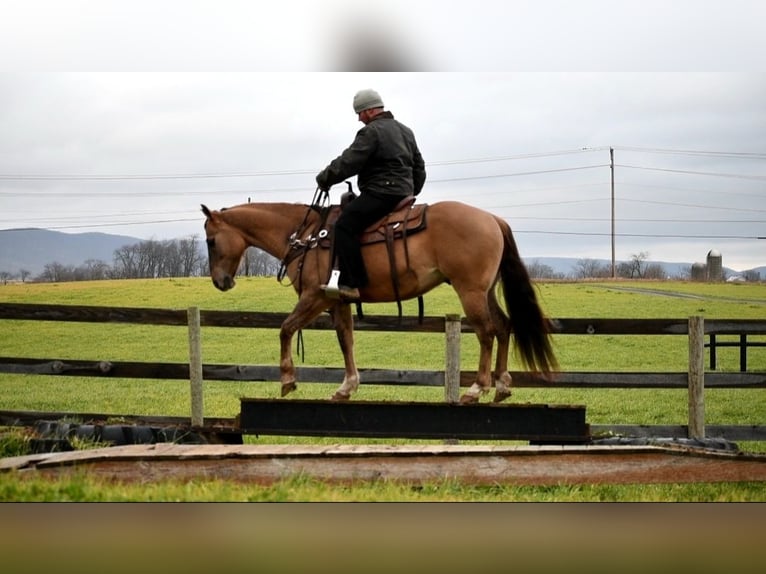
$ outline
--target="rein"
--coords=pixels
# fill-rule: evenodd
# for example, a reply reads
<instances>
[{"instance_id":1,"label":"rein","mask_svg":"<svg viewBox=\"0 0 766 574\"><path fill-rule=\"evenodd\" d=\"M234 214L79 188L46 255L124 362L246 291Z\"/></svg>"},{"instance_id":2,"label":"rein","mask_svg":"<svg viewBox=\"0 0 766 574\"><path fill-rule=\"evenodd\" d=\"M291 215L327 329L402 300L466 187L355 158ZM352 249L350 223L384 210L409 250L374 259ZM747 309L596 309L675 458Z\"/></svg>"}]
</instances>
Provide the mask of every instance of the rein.
<instances>
[{"instance_id":1,"label":"rein","mask_svg":"<svg viewBox=\"0 0 766 574\"><path fill-rule=\"evenodd\" d=\"M277 279L281 284L286 274L288 265L301 256L305 257L306 253L317 246L320 239L325 238L321 230L318 236L310 235L304 241L299 238L307 230L309 217L312 211L316 211L320 214L319 229L323 226L329 213L330 203L329 191L321 189L317 186L312 202L307 208L306 214L296 230L292 233L288 239L287 251L280 263L280 267L277 274ZM299 293L303 266L301 261L299 269Z\"/></svg>"},{"instance_id":2,"label":"rein","mask_svg":"<svg viewBox=\"0 0 766 574\"><path fill-rule=\"evenodd\" d=\"M307 208L306 214L298 227L289 237L287 251L280 263L280 267L277 274L277 279L281 284L286 274L288 265L301 256L298 271L298 293L302 291L302 283L303 263L307 252L318 246L319 240L325 237L321 234L326 232L322 231L316 236L311 234L304 240L300 239L309 226L309 217L312 211L317 211L320 215L318 228L322 228L329 214L330 202L329 191L317 188L311 203ZM303 337L302 328L297 332L296 351L301 357L302 362L305 362L305 343Z\"/></svg>"}]
</instances>

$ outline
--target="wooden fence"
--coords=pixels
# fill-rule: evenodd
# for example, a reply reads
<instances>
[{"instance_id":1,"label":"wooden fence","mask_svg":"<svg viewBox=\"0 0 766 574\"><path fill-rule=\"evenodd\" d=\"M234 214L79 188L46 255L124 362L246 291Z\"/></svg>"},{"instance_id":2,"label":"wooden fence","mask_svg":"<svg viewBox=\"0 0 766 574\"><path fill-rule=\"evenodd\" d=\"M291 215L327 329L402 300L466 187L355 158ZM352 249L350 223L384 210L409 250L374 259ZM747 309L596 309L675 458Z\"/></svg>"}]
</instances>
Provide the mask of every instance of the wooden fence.
<instances>
[{"instance_id":1,"label":"wooden fence","mask_svg":"<svg viewBox=\"0 0 766 574\"><path fill-rule=\"evenodd\" d=\"M556 333L562 335L666 335L687 336L689 343L689 368L687 372L559 372L554 382L543 382L528 372L512 371L515 387L600 388L688 388L688 425L590 425L593 435L608 433L636 437L717 437L733 440L766 440L766 425L704 425L704 388L766 388L766 372L705 372L704 357L706 346L715 354L717 336L730 335L739 337L740 354L764 343L745 339L749 335L766 335L766 320L704 320L700 316L686 319L593 319L571 318L555 319ZM199 356L199 327L279 328L286 314L232 311L176 310L139 308L0 303L0 319L189 326L190 363L163 363L43 359L0 357L0 372L74 376L85 376L190 380L192 387L192 425L202 425L201 380L260 381L279 381L278 366L230 365L202 365ZM367 316L354 322L356 331L391 331L445 333L445 371L360 369L362 380L368 384L444 386L446 401L456 401L460 386L469 386L473 381L476 371L460 371L459 352L461 333L472 333L472 328L458 316L425 317L420 322L416 317ZM343 379L343 368L298 367L298 378L304 382L337 382ZM321 315L309 329L333 329L329 317Z\"/></svg>"}]
</instances>

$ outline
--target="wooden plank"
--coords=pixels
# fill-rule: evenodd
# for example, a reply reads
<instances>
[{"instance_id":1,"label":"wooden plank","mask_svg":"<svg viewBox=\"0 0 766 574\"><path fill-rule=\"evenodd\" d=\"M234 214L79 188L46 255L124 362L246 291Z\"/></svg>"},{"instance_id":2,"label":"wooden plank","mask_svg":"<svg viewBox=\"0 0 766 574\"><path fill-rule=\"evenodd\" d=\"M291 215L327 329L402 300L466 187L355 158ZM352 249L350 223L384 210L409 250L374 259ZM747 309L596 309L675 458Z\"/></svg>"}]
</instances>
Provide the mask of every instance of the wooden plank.
<instances>
[{"instance_id":1,"label":"wooden plank","mask_svg":"<svg viewBox=\"0 0 766 574\"><path fill-rule=\"evenodd\" d=\"M240 430L245 434L302 436L387 437L478 440L486 439L570 442L586 442L589 438L589 431L585 419L585 407L577 405L485 404L471 404L375 401L360 401L342 402L307 400L260 399L242 398L239 419Z\"/></svg>"},{"instance_id":2,"label":"wooden plank","mask_svg":"<svg viewBox=\"0 0 766 574\"><path fill-rule=\"evenodd\" d=\"M552 320L557 334L606 335L685 335L688 331L688 319L599 319L577 318L557 318ZM763 322L765 330L766 322Z\"/></svg>"},{"instance_id":3,"label":"wooden plank","mask_svg":"<svg viewBox=\"0 0 766 574\"><path fill-rule=\"evenodd\" d=\"M86 361L65 359L0 357L0 372L37 375L112 377L144 379L173 379L188 380L190 376L188 363L153 363L114 361ZM688 388L688 374L684 372L672 373L667 372L619 373L597 372L556 372L549 381L528 372L512 370L513 387L556 388ZM417 386L444 386L444 371L399 370L363 368L359 370L362 384L375 384ZM203 379L208 380L268 382L280 381L279 368L273 365L208 365L203 365ZM711 372L705 374L705 388L766 388L766 372ZM341 368L307 367L297 367L298 382L307 383L338 383L343 380L344 372ZM460 386L469 387L476 378L476 371L461 371Z\"/></svg>"},{"instance_id":4,"label":"wooden plank","mask_svg":"<svg viewBox=\"0 0 766 574\"><path fill-rule=\"evenodd\" d=\"M304 476L333 483L368 481L400 481L413 484L453 480L468 484L518 484L535 485L766 481L766 456L711 452L700 449L667 448L654 446L581 446L535 447L462 446L398 447L369 445L358 447L278 447L247 445L228 446L148 445L140 448L124 447L26 457L16 457L0 469L54 476L86 473L92 477L126 481L197 480L201 477L268 484L294 476Z\"/></svg>"},{"instance_id":5,"label":"wooden plank","mask_svg":"<svg viewBox=\"0 0 766 574\"><path fill-rule=\"evenodd\" d=\"M705 429L704 420L705 414L704 391L704 380L705 376L704 363L704 318L700 316L691 316L689 320L689 332L688 349L689 363L688 386L688 421L689 437L701 439L705 437Z\"/></svg>"},{"instance_id":6,"label":"wooden plank","mask_svg":"<svg viewBox=\"0 0 766 574\"><path fill-rule=\"evenodd\" d=\"M110 307L74 305L57 305L14 303L0 303L0 319L87 322L107 322L166 325L187 325L186 310L173 310L150 308ZM557 334L628 335L683 335L688 333L688 319L681 318L659 319L627 319L551 318L554 329ZM279 328L288 313L202 310L201 315L202 326L257 328ZM399 317L387 315L366 315L364 319L355 321L355 330L421 332L444 332L445 317L425 316L421 322L417 317ZM712 319L705 322L705 333L766 335L766 320L754 319L720 320ZM329 317L322 315L307 328L322 329L333 329ZM473 332L472 326L463 318L460 326L463 332Z\"/></svg>"}]
</instances>

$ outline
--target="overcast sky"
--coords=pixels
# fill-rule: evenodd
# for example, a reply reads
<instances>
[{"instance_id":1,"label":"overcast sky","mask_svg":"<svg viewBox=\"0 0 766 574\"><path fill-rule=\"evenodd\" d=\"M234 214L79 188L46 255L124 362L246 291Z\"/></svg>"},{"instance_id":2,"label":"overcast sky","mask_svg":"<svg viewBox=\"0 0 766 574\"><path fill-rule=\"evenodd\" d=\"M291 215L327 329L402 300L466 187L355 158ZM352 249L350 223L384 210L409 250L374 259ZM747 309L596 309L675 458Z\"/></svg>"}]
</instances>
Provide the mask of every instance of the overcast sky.
<instances>
[{"instance_id":1,"label":"overcast sky","mask_svg":"<svg viewBox=\"0 0 766 574\"><path fill-rule=\"evenodd\" d=\"M761 36L766 4L758 1L526 2L411 2L360 10L361 2L146 2L1 0L0 33L0 229L39 227L71 233L93 231L160 239L202 234L201 202L215 208L251 201L309 202L314 194L314 175L349 144L360 126L350 104L356 90L371 87L380 92L388 110L415 131L429 174L420 201L460 200L497 213L512 223L523 257L611 258L611 192L610 147L614 150L615 250L618 261L644 251L652 260L697 262L717 248L726 267L742 270L766 264L766 214L766 41ZM400 69L438 70L430 73L336 73L337 69L363 69L372 63Z\"/></svg>"}]
</instances>

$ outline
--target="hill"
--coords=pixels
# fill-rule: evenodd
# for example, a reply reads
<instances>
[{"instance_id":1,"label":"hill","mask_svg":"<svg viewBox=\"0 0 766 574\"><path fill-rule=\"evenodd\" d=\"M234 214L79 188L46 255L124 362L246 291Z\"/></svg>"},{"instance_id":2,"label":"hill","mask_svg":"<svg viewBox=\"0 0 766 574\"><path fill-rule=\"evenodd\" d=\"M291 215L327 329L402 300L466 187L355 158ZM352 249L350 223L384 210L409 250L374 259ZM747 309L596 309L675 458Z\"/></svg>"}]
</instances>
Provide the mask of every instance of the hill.
<instances>
[{"instance_id":1,"label":"hill","mask_svg":"<svg viewBox=\"0 0 766 574\"><path fill-rule=\"evenodd\" d=\"M17 275L21 269L25 269L35 276L43 272L46 264L55 262L64 265L79 266L89 260L101 260L111 265L113 260L114 251L126 245L132 245L143 241L134 237L101 233L84 233L72 234L33 228L0 230L0 270Z\"/></svg>"},{"instance_id":2,"label":"hill","mask_svg":"<svg viewBox=\"0 0 766 574\"><path fill-rule=\"evenodd\" d=\"M23 269L29 271L33 277L42 273L47 263L58 263L64 265L80 266L89 260L100 260L112 266L114 251L127 245L134 245L144 240L135 237L102 233L82 233L72 234L33 228L0 230L0 271L16 275ZM561 276L570 277L575 273L577 264L580 258L554 257L527 257L524 261L528 264L536 263L550 267L554 273ZM692 263L676 262L648 261L662 265L669 277L679 277L690 269ZM728 277L739 275L746 270L736 270L724 268ZM766 278L766 265L752 270ZM600 265L609 265L610 261L603 259L596 259Z\"/></svg>"}]
</instances>

